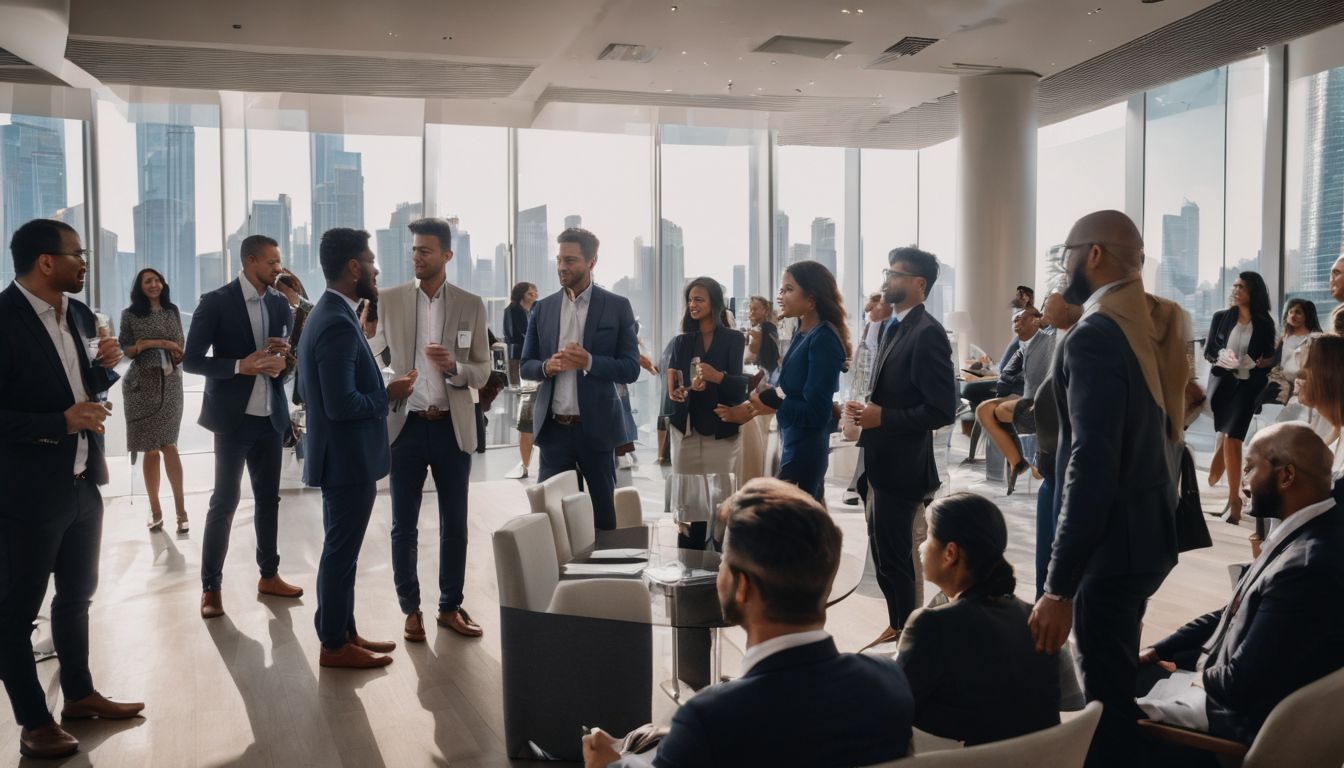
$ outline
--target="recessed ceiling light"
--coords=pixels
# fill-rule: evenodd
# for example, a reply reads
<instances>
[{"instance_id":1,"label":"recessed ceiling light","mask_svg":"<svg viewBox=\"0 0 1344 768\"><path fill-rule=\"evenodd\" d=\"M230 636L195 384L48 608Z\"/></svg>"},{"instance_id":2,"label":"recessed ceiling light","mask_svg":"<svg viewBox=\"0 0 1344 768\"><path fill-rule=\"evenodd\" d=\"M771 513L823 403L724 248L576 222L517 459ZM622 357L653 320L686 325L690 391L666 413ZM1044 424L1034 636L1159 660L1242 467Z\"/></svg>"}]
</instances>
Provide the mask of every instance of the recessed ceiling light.
<instances>
[{"instance_id":1,"label":"recessed ceiling light","mask_svg":"<svg viewBox=\"0 0 1344 768\"><path fill-rule=\"evenodd\" d=\"M763 88L761 87L757 87L756 89L758 92L763 91Z\"/></svg>"},{"instance_id":2,"label":"recessed ceiling light","mask_svg":"<svg viewBox=\"0 0 1344 768\"><path fill-rule=\"evenodd\" d=\"M666 93L670 93L674 89L666 88L662 90Z\"/></svg>"},{"instance_id":3,"label":"recessed ceiling light","mask_svg":"<svg viewBox=\"0 0 1344 768\"><path fill-rule=\"evenodd\" d=\"M840 53L836 53L834 58L837 60L838 60L841 58L842 54Z\"/></svg>"},{"instance_id":4,"label":"recessed ceiling light","mask_svg":"<svg viewBox=\"0 0 1344 768\"><path fill-rule=\"evenodd\" d=\"M809 80L808 85L815 85L815 81L810 81Z\"/></svg>"},{"instance_id":5,"label":"recessed ceiling light","mask_svg":"<svg viewBox=\"0 0 1344 768\"><path fill-rule=\"evenodd\" d=\"M861 14L865 13L863 12L865 11L861 8L857 9L856 8L856 13Z\"/></svg>"},{"instance_id":6,"label":"recessed ceiling light","mask_svg":"<svg viewBox=\"0 0 1344 768\"><path fill-rule=\"evenodd\" d=\"M671 6L670 7L670 12L674 12L678 11L678 7L677 5L673 5Z\"/></svg>"},{"instance_id":7,"label":"recessed ceiling light","mask_svg":"<svg viewBox=\"0 0 1344 768\"><path fill-rule=\"evenodd\" d=\"M1102 15L1103 9L1099 7L1095 9L1087 12L1087 15L1091 16L1096 15Z\"/></svg>"},{"instance_id":8,"label":"recessed ceiling light","mask_svg":"<svg viewBox=\"0 0 1344 768\"><path fill-rule=\"evenodd\" d=\"M687 55L687 51L686 50L682 50L684 51L681 51L681 55Z\"/></svg>"},{"instance_id":9,"label":"recessed ceiling light","mask_svg":"<svg viewBox=\"0 0 1344 768\"><path fill-rule=\"evenodd\" d=\"M777 60L771 60L770 64L773 65L777 65Z\"/></svg>"},{"instance_id":10,"label":"recessed ceiling light","mask_svg":"<svg viewBox=\"0 0 1344 768\"><path fill-rule=\"evenodd\" d=\"M849 14L851 10L847 9L842 9L841 12L843 14Z\"/></svg>"}]
</instances>

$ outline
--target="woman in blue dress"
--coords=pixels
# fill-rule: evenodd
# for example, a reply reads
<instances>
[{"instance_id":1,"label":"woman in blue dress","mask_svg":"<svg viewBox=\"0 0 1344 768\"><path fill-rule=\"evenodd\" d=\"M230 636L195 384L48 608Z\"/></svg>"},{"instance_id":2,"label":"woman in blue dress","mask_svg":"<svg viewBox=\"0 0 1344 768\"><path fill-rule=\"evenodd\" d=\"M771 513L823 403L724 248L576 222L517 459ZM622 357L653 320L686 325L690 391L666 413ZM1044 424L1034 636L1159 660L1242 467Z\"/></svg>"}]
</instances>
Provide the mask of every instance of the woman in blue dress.
<instances>
[{"instance_id":1,"label":"woman in blue dress","mask_svg":"<svg viewBox=\"0 0 1344 768\"><path fill-rule=\"evenodd\" d=\"M738 406L721 406L716 410L725 421L744 423L755 415L774 413L779 427L782 459L777 477L795 484L822 502L824 495L824 481L829 459L829 437L833 421L833 398L839 387L839 377L848 356L849 334L842 298L833 275L825 266L816 261L807 260L793 263L784 271L778 297L781 317L798 318L799 326L780 365L775 386L751 394L750 401Z\"/></svg>"}]
</instances>

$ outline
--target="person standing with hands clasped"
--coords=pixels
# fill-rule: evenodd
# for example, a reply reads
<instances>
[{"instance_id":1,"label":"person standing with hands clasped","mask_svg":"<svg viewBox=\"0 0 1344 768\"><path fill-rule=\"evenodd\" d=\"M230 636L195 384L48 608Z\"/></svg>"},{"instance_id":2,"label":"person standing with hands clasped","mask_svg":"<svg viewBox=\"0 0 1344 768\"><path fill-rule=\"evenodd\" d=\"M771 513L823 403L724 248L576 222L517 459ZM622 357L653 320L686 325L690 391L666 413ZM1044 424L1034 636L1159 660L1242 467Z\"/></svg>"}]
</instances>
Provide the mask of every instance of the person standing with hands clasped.
<instances>
[{"instance_id":1,"label":"person standing with hands clasped","mask_svg":"<svg viewBox=\"0 0 1344 768\"><path fill-rule=\"evenodd\" d=\"M78 741L55 722L47 705L47 692L37 675L31 642L33 626L53 575L56 589L50 608L52 635L58 656L60 689L65 699L62 721L87 718L122 719L139 715L144 704L111 702L95 689L89 667L89 606L98 582L103 503L98 487L108 482L103 426L111 406L103 400L118 376L112 370L123 357L118 341L98 326L94 313L83 303L66 295L83 293L88 254L74 229L63 222L38 219L18 227L10 244L16 278L0 295L0 320L7 331L0 336L0 481L6 500L0 507L0 675L20 729L19 752L33 758L60 758L78 751Z\"/></svg>"},{"instance_id":2,"label":"person standing with hands clasped","mask_svg":"<svg viewBox=\"0 0 1344 768\"><path fill-rule=\"evenodd\" d=\"M365 332L377 328L368 345L375 357L389 349L392 370L410 375L413 386L404 398L389 398L390 479L392 506L392 560L394 581L400 606L405 617L404 638L417 643L425 640L418 572L418 522L426 474L432 472L438 501L440 558L437 623L467 637L480 637L482 631L461 606L466 563L468 491L473 452L477 444L477 426L470 389L483 387L490 376L491 365L485 308L480 298L447 282L445 266L453 258L451 225L443 219L427 218L410 222L415 280L379 292L379 319L365 322Z\"/></svg>"},{"instance_id":3,"label":"person standing with hands clasped","mask_svg":"<svg viewBox=\"0 0 1344 768\"><path fill-rule=\"evenodd\" d=\"M190 326L182 362L184 371L207 378L199 424L214 433L215 481L207 513L201 565L202 593L200 612L205 620L224 616L221 587L233 518L238 506L244 466L250 477L255 507L256 559L260 574L258 594L292 599L302 596L304 590L285 581L278 575L279 557L277 545L280 478L283 452L283 436L291 427L282 377L290 349L288 339L295 317L286 299L272 288L282 271L278 242L264 235L251 235L241 243L242 272L238 279L202 296Z\"/></svg>"},{"instance_id":4,"label":"person standing with hands clasped","mask_svg":"<svg viewBox=\"0 0 1344 768\"><path fill-rule=\"evenodd\" d=\"M594 285L592 273L598 261L599 238L583 228L568 228L558 236L557 271L562 290L536 302L524 341L520 377L540 382L533 410L534 442L540 450L539 482L571 469L580 473L592 498L596 529L614 529L615 448L626 442L624 409L615 385L635 382L640 369L635 317L628 299Z\"/></svg>"}]
</instances>

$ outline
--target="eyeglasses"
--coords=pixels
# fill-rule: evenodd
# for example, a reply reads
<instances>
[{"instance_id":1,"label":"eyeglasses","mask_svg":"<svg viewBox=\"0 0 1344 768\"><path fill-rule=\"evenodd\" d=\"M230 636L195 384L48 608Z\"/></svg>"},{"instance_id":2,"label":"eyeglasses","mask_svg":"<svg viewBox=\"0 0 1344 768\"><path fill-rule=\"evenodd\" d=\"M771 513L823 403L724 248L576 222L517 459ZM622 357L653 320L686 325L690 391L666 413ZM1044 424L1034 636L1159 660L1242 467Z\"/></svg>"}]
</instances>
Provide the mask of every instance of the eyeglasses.
<instances>
[{"instance_id":1,"label":"eyeglasses","mask_svg":"<svg viewBox=\"0 0 1344 768\"><path fill-rule=\"evenodd\" d=\"M88 261L91 251L87 249L83 249L73 252L54 252L47 255L60 256L65 256L78 258L84 261Z\"/></svg>"},{"instance_id":2,"label":"eyeglasses","mask_svg":"<svg viewBox=\"0 0 1344 768\"><path fill-rule=\"evenodd\" d=\"M885 278L897 277L908 278L922 277L921 275L890 269L884 269L883 274Z\"/></svg>"}]
</instances>

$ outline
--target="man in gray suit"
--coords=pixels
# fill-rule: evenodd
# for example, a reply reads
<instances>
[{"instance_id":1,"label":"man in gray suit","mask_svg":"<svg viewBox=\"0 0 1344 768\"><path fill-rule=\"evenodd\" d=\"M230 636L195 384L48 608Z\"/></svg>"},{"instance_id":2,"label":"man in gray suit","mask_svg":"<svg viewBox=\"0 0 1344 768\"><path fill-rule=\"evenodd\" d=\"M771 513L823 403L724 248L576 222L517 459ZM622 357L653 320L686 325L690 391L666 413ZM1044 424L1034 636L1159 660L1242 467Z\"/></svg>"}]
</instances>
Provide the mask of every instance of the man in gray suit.
<instances>
[{"instance_id":1,"label":"man in gray suit","mask_svg":"<svg viewBox=\"0 0 1344 768\"><path fill-rule=\"evenodd\" d=\"M394 581L401 609L406 616L404 638L417 643L425 640L418 575L418 521L426 473L433 473L440 518L440 551L438 624L469 637L480 637L483 632L462 607L466 555L468 491L472 454L477 445L477 426L471 389L484 386L491 370L486 313L481 298L446 282L445 266L452 258L450 225L444 219L426 218L410 223L415 280L380 292L378 320L364 323L371 350L377 356L389 349L393 371L413 377L410 391L389 401L388 434L391 445L392 555Z\"/></svg>"}]
</instances>

